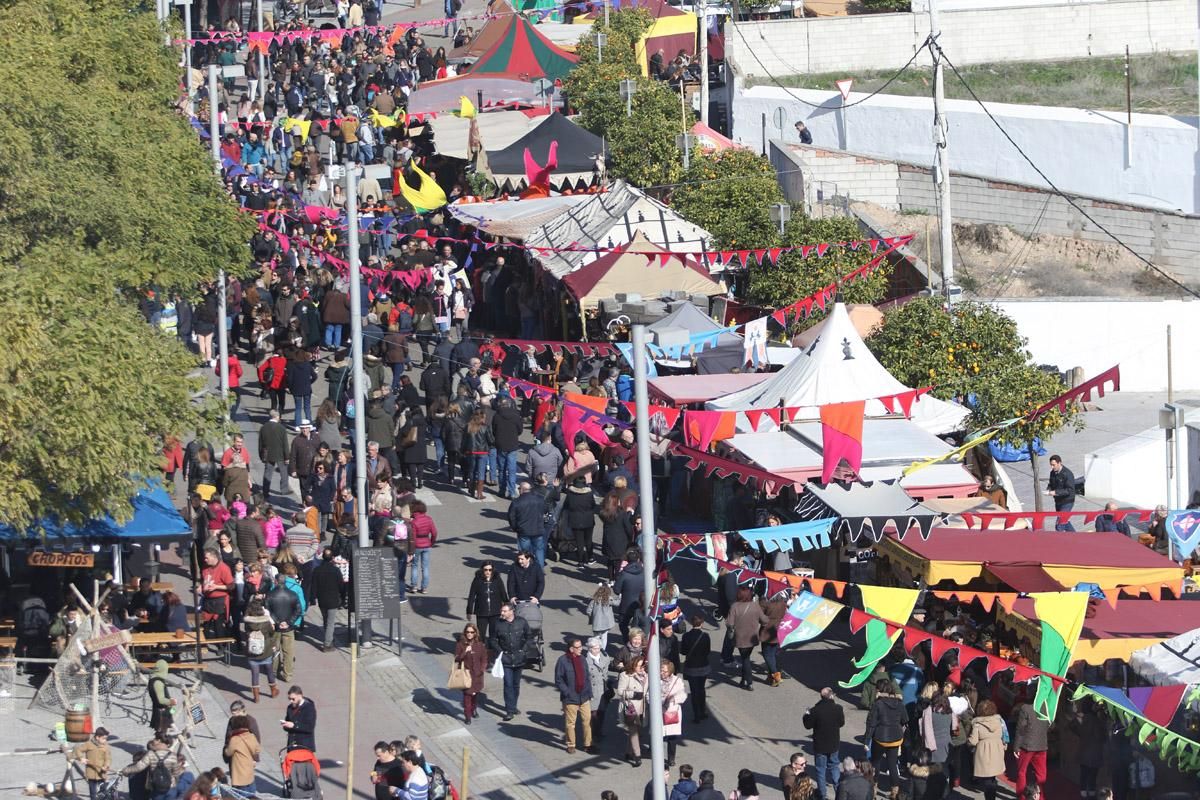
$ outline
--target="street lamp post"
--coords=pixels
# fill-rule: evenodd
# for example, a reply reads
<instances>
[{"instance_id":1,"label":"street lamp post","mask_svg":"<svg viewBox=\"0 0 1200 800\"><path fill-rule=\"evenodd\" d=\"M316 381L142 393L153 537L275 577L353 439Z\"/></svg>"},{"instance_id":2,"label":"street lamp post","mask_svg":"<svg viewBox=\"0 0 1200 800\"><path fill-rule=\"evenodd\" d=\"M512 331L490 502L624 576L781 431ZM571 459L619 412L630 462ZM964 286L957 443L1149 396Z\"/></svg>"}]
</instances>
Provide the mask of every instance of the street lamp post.
<instances>
[{"instance_id":1,"label":"street lamp post","mask_svg":"<svg viewBox=\"0 0 1200 800\"><path fill-rule=\"evenodd\" d=\"M603 63L603 48L606 43L607 45L607 34L600 32L594 33L594 41L597 48L597 59L598 63Z\"/></svg>"},{"instance_id":2,"label":"street lamp post","mask_svg":"<svg viewBox=\"0 0 1200 800\"><path fill-rule=\"evenodd\" d=\"M776 203L769 206L769 212L771 221L777 224L781 237L785 232L786 225L791 217L791 208L790 204L784 203Z\"/></svg>"},{"instance_id":3,"label":"street lamp post","mask_svg":"<svg viewBox=\"0 0 1200 800\"><path fill-rule=\"evenodd\" d=\"M690 167L690 149L693 137L692 134L686 132L676 135L675 140L676 146L682 149L683 157L683 166L686 172Z\"/></svg>"},{"instance_id":4,"label":"street lamp post","mask_svg":"<svg viewBox=\"0 0 1200 800\"><path fill-rule=\"evenodd\" d=\"M627 117L631 117L632 113L632 100L633 96L637 91L637 86L635 81L631 79L625 79L620 82L619 87L620 95L625 104Z\"/></svg>"}]
</instances>

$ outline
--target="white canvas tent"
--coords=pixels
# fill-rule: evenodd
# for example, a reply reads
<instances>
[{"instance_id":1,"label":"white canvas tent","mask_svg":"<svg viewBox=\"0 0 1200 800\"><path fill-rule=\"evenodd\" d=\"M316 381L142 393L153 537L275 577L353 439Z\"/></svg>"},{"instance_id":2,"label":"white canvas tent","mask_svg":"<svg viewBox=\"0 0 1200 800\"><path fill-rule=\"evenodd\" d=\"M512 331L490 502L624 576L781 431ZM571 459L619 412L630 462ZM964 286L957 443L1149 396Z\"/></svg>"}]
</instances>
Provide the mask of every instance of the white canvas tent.
<instances>
[{"instance_id":1,"label":"white canvas tent","mask_svg":"<svg viewBox=\"0 0 1200 800\"><path fill-rule=\"evenodd\" d=\"M454 203L446 208L453 217L490 235L518 240L522 240L534 230L588 200L588 195L579 194L522 199L514 198L473 203Z\"/></svg>"},{"instance_id":2,"label":"white canvas tent","mask_svg":"<svg viewBox=\"0 0 1200 800\"><path fill-rule=\"evenodd\" d=\"M849 318L844 304L838 302L831 311L820 335L806 352L806 356L798 358L766 382L708 402L705 406L711 410L767 409L782 404L788 407L802 406L801 419L818 419L820 405L868 399L865 414L868 419L890 416L888 409L875 398L909 390L894 377L871 354ZM913 404L912 421L923 430L934 435L943 435L960 429L969 413L966 408L925 395ZM738 430L753 430L744 415L738 415ZM765 418L761 425L771 425Z\"/></svg>"},{"instance_id":3,"label":"white canvas tent","mask_svg":"<svg viewBox=\"0 0 1200 800\"><path fill-rule=\"evenodd\" d=\"M1200 684L1200 627L1146 648L1134 651L1129 662L1130 667L1146 680L1156 685ZM1196 603L1198 619L1200 617L1200 603Z\"/></svg>"},{"instance_id":4,"label":"white canvas tent","mask_svg":"<svg viewBox=\"0 0 1200 800\"><path fill-rule=\"evenodd\" d=\"M616 180L606 192L590 195L588 201L573 208L530 234L524 242L530 248L582 248L538 255L539 264L558 279L606 254L586 248L613 248L631 242L639 232L651 243L670 251L696 252L709 249L710 233L685 219L671 209L621 180ZM710 272L722 271L721 265L707 265Z\"/></svg>"},{"instance_id":5,"label":"white canvas tent","mask_svg":"<svg viewBox=\"0 0 1200 800\"><path fill-rule=\"evenodd\" d=\"M531 117L519 110L482 112L474 118L466 118L445 114L432 119L428 123L432 131L437 152L441 155L466 160L471 157L469 142L472 119L476 121L479 137L485 150L498 150L507 147L520 139L544 121L546 117Z\"/></svg>"}]
</instances>

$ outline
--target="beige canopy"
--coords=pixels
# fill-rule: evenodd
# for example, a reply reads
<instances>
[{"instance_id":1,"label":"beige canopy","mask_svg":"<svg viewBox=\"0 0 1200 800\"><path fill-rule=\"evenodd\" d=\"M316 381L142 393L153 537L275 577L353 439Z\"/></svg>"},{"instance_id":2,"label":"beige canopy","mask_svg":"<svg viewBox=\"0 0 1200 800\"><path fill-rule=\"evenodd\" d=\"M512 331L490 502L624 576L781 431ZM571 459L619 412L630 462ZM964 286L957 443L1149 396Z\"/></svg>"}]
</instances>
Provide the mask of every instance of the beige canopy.
<instances>
[{"instance_id":1,"label":"beige canopy","mask_svg":"<svg viewBox=\"0 0 1200 800\"><path fill-rule=\"evenodd\" d=\"M614 297L617 293L635 292L647 298L656 298L670 291L683 291L690 295L714 295L726 292L722 282L711 279L706 269L690 258L674 254L647 240L641 232L637 232L631 242L607 254L562 278L564 284L584 309L597 307L601 299ZM669 253L664 264L659 253Z\"/></svg>"}]
</instances>

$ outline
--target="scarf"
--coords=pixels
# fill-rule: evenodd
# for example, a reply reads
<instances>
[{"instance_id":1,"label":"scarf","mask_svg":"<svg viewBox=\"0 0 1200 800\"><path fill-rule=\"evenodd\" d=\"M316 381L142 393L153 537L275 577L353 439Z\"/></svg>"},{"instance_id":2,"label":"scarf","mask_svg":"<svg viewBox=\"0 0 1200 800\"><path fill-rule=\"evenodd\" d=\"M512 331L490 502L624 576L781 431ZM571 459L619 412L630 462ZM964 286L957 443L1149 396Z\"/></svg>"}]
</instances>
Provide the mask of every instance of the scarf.
<instances>
[{"instance_id":1,"label":"scarf","mask_svg":"<svg viewBox=\"0 0 1200 800\"><path fill-rule=\"evenodd\" d=\"M583 692L585 680L585 671L582 656L574 654L569 655L574 670L575 684L575 690L578 694Z\"/></svg>"}]
</instances>

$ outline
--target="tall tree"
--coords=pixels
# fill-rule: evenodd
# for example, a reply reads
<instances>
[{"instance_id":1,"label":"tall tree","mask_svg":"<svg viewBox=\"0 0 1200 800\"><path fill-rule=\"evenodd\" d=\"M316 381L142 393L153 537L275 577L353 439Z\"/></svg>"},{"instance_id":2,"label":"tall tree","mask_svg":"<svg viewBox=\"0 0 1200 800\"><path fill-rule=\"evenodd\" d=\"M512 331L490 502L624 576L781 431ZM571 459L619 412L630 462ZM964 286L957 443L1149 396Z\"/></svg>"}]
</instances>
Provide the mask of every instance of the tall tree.
<instances>
[{"instance_id":1,"label":"tall tree","mask_svg":"<svg viewBox=\"0 0 1200 800\"><path fill-rule=\"evenodd\" d=\"M752 151L741 148L732 148L708 154L695 154L681 185L672 193L671 204L681 215L712 233L717 246L721 248L759 248L777 245L780 238L776 223L771 221L769 211L770 204L783 202L784 197L776 178L775 171L768 160Z\"/></svg>"},{"instance_id":2,"label":"tall tree","mask_svg":"<svg viewBox=\"0 0 1200 800\"><path fill-rule=\"evenodd\" d=\"M224 268L245 269L252 221L241 216L213 174L211 162L187 121L171 109L179 94L178 56L163 49L155 15L112 0L12 0L0 7L0 148L0 268L7 289L0 297L0 376L0 483L0 519L19 527L49 513L76 521L107 513L124 518L136 485L160 470L159 435L183 431L198 423L202 408L191 400L198 383L187 375L197 362L174 340L150 328L138 314L137 302L145 291L192 290Z\"/></svg>"}]
</instances>

